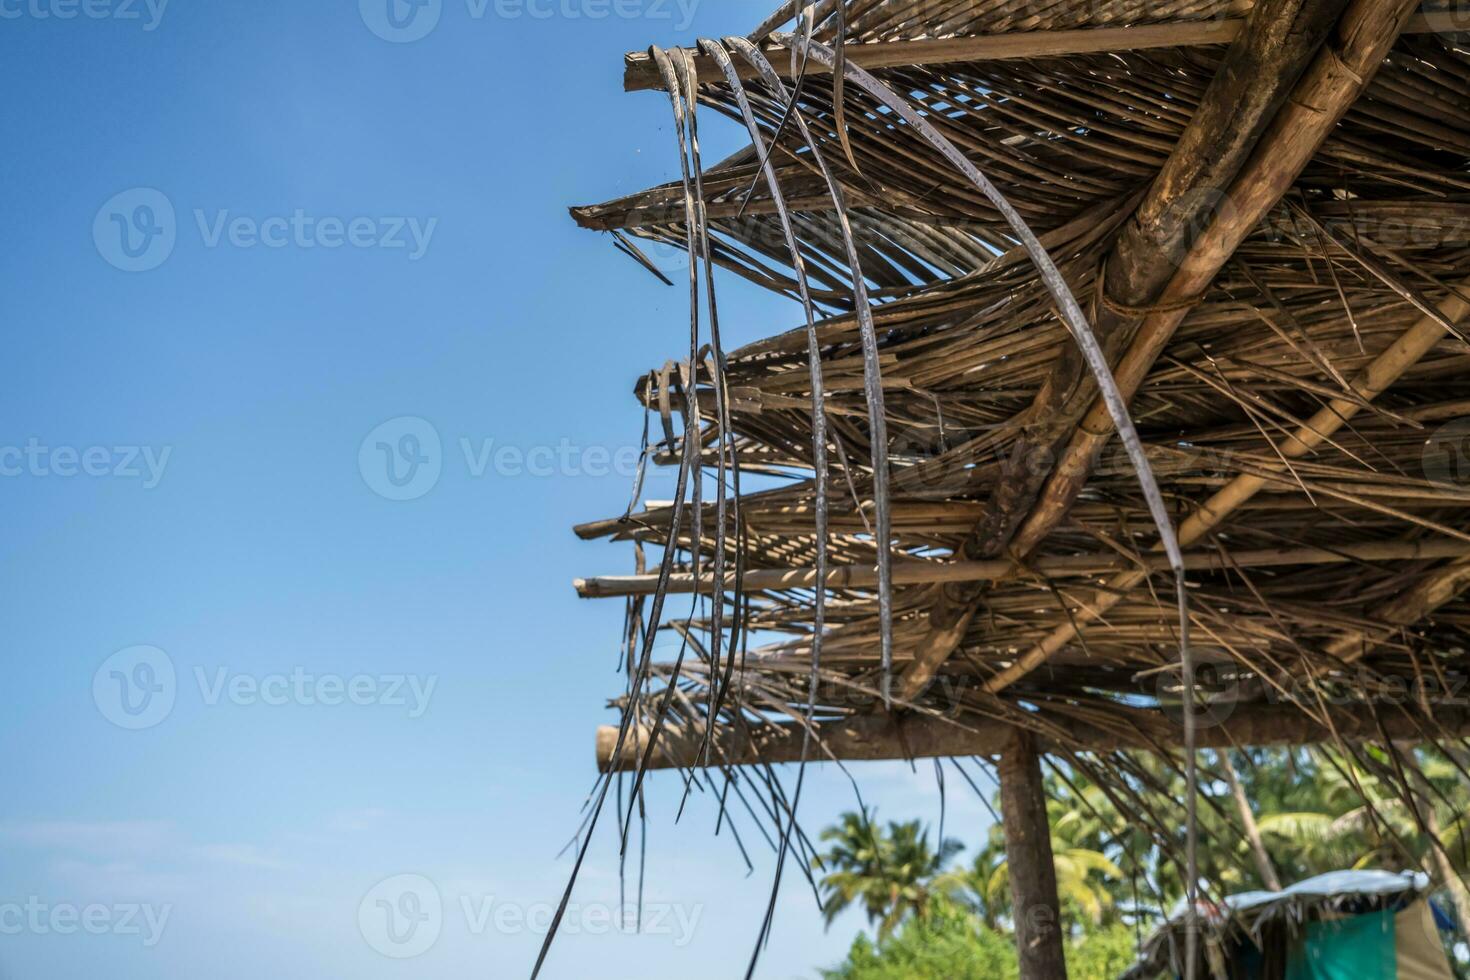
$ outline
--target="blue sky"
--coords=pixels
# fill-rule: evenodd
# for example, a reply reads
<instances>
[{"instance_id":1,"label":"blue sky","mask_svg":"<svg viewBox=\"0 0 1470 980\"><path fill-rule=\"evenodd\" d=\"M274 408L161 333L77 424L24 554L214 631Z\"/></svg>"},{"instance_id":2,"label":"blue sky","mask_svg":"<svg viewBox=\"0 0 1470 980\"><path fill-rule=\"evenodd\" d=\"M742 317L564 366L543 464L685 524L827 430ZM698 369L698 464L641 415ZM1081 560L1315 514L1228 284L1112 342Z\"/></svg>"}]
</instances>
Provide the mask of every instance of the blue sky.
<instances>
[{"instance_id":1,"label":"blue sky","mask_svg":"<svg viewBox=\"0 0 1470 980\"><path fill-rule=\"evenodd\" d=\"M665 98L620 92L622 51L751 29L768 10L761 4L644 0L447 0L389 18L383 0L166 4L142 0L1 0L0 217L13 232L0 299L7 369L0 395L0 517L7 680L0 824L0 978L525 977L571 863L561 851L592 781L592 735L620 681L613 671L622 606L576 600L572 577L629 570L626 549L575 539L570 524L618 513L628 497L624 461L642 425L631 381L687 344L686 291L665 287L567 217L565 207L629 193L678 173ZM662 978L740 973L764 906L773 861L763 852L749 878L729 837L713 838L714 808L698 798L676 827L677 783L654 782L647 897L666 917L654 935L600 934L617 893L615 838L599 834L578 891L578 933L559 941L545 975ZM862 922L850 914L825 934L808 889L790 877L761 977L807 977L838 958ZM882 764L858 769L884 818L939 816L932 770ZM725 277L721 317L732 345L797 324L796 307ZM438 898L432 938L417 950L373 933L380 898L407 922ZM816 772L803 809L813 829L853 804L841 774ZM951 789L947 829L977 842L988 821L978 800ZM733 126L710 118L702 134L710 159L737 147Z\"/></svg>"}]
</instances>

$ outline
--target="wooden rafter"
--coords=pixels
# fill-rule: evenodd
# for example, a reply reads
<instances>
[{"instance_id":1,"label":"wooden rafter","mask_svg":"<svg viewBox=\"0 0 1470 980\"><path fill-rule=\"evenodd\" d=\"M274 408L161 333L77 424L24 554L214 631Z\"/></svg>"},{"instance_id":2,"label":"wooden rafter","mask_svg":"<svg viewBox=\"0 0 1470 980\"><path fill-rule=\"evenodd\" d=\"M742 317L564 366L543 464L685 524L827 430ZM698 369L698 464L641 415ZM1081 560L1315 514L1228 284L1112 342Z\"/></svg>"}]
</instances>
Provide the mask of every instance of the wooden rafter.
<instances>
[{"instance_id":1,"label":"wooden rafter","mask_svg":"<svg viewBox=\"0 0 1470 980\"><path fill-rule=\"evenodd\" d=\"M1226 196L1228 203L1181 258L1177 272L1149 303L1157 309L1145 317L1114 372L1123 394L1131 396L1188 311L1190 298L1201 295L1243 240L1276 205L1372 77L1415 7L1407 0L1354 0L1343 14L1334 39L1314 58L1315 46L1294 35L1296 43L1283 45L1279 31L1252 31L1243 36L1271 44L1265 56L1248 46L1234 45L1195 119L1204 120L1200 128L1214 127L1220 113L1239 103L1256 108L1258 137L1245 141L1229 130L1226 146L1243 160ZM1111 420L1099 399L1075 429L1039 501L1033 502L1035 473L1023 474L1024 485L1004 488L996 496L1003 511L1023 508L1024 522L1002 512L991 524L992 541L1025 556L1060 523L1087 478L1093 451L1112 431ZM909 699L923 689L958 646L979 605L978 591L943 598L931 615L932 626L897 688ZM1157 185L1136 213L1155 218L1128 238L1137 248L1113 253L1119 261L1149 262L1163 257L1146 243L1169 240L1170 215L1191 204L1191 194L1212 193L1212 174L1191 159L1180 168L1205 179ZM1252 17L1278 17L1282 11L1268 2L1253 9ZM1196 154L1210 144L1207 135L1180 140ZM1129 270L1116 280L1147 282L1147 272ZM1310 61L1304 73L1280 65L1284 61ZM1263 60L1276 69L1262 74L1251 70ZM1315 9L1297 12L1316 24ZM1045 445L1052 444L1054 427L1048 427ZM1171 201L1154 203L1158 194L1171 195ZM1278 113L1285 91L1293 93ZM1028 655L1028 661L1041 662L1045 656ZM1009 528L1011 533L996 535L995 528ZM1259 85L1282 91L1258 92ZM1049 403L1042 408L1055 412L1059 406ZM1025 674L1013 668L1005 677Z\"/></svg>"}]
</instances>

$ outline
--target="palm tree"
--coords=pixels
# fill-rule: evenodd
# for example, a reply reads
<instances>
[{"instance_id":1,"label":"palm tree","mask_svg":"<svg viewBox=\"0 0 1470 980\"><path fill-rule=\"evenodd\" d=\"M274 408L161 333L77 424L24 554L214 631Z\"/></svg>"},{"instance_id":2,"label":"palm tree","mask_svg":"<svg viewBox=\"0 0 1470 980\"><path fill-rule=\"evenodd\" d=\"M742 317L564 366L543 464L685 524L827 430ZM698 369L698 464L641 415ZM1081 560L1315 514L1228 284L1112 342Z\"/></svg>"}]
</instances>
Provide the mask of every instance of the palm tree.
<instances>
[{"instance_id":1,"label":"palm tree","mask_svg":"<svg viewBox=\"0 0 1470 980\"><path fill-rule=\"evenodd\" d=\"M937 852L930 848L928 830L917 821L890 822L886 833L874 823L868 811L844 813L838 824L823 831L821 840L833 842L828 852L813 859L813 869L826 872L822 880L824 917L828 925L848 906L861 902L870 923L877 923L880 941L911 913L921 918L928 913L933 883L947 861L964 846L951 838L941 842Z\"/></svg>"},{"instance_id":2,"label":"palm tree","mask_svg":"<svg viewBox=\"0 0 1470 980\"><path fill-rule=\"evenodd\" d=\"M1067 829L1080 826L1076 821L1053 820L1052 847L1059 897L1063 903L1063 917L1080 925L1099 925L1114 907L1114 897L1107 885L1123 880L1124 872L1102 851L1083 846L1067 838ZM995 928L1010 911L1009 870L1002 829L993 825L989 841L967 870L944 875L936 885L948 893L967 901L988 927Z\"/></svg>"},{"instance_id":3,"label":"palm tree","mask_svg":"<svg viewBox=\"0 0 1470 980\"><path fill-rule=\"evenodd\" d=\"M1317 798L1295 810L1269 814L1260 821L1262 835L1272 838L1299 863L1303 876L1344 867L1359 868L1413 861L1432 877L1440 879L1448 890L1463 932L1470 931L1470 893L1462 880L1470 862L1463 831L1465 818L1464 791L1459 768L1447 759L1425 752L1411 760L1405 771L1414 791L1415 809L1410 809L1390 777L1381 776L1329 748L1317 748L1308 755L1316 771ZM1383 770L1388 765L1380 749L1371 749L1363 758Z\"/></svg>"},{"instance_id":4,"label":"palm tree","mask_svg":"<svg viewBox=\"0 0 1470 980\"><path fill-rule=\"evenodd\" d=\"M1470 808L1470 752L1368 747L1354 753L1319 745L1313 748L1249 749L1217 754L1201 783L1200 836L1209 846L1201 849L1200 874L1220 895L1271 887L1273 875L1284 884L1345 867L1421 868L1446 884L1466 932L1470 934ZM1063 919L1072 935L1122 922L1142 926L1165 915L1185 894L1179 860L1184 830L1166 821L1186 790L1178 761L1140 755L1129 758L1129 788L1121 805L1136 804L1137 810L1125 816L1114 789L1105 791L1075 767L1047 778L1048 812ZM867 812L844 814L841 823L821 835L833 847L813 864L824 873L824 911L829 924L842 909L860 902L882 941L906 918L934 921L932 910L954 899L992 930L1010 926L1011 901L1003 831L996 825L970 865L945 872L944 866L961 845L945 840L936 854L918 821L877 826Z\"/></svg>"}]
</instances>

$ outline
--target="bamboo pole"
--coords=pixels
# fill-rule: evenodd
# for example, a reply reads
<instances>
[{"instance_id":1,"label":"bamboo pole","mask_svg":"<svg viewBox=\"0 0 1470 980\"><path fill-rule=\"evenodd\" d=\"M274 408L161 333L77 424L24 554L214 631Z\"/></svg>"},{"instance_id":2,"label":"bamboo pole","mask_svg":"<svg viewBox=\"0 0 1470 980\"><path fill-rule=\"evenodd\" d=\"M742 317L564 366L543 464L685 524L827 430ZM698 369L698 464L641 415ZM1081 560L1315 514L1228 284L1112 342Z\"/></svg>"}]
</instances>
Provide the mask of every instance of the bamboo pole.
<instances>
[{"instance_id":1,"label":"bamboo pole","mask_svg":"<svg viewBox=\"0 0 1470 980\"><path fill-rule=\"evenodd\" d=\"M1261 56L1234 45L1190 126L1217 127L1223 101L1244 99L1257 109L1264 132L1244 143L1233 132L1225 147L1243 155L1251 151L1238 172L1223 173L1231 188L1215 218L1184 255L1174 276L1150 303L1157 311L1144 317L1113 375L1125 398L1131 397L1192 305L1189 300L1202 294L1239 245L1279 201L1369 81L1414 9L1410 0L1352 0L1337 25L1334 40L1317 53L1293 89L1297 75L1281 64L1293 58L1307 59L1314 49L1300 44L1282 46L1280 37L1268 27L1278 8L1263 5L1252 14L1268 20L1241 40L1254 39L1264 50ZM1017 517L1007 543L1011 554L1027 555L1058 525L1086 481L1092 458L1114 429L1106 406L1099 397L1086 412L1034 502L1026 489L1002 487L995 497L1002 500L1006 491L1028 505L1029 513ZM1180 181L1154 185L1138 213L1155 217L1149 226L1124 237L1137 246L1116 254L1141 262L1146 256L1160 262L1169 257L1147 243L1167 241L1173 233L1171 212L1183 209L1196 216L1215 189L1210 182L1221 172L1182 163ZM896 688L898 697L911 700L923 690L960 643L978 606L979 593L948 602L942 595L930 617L932 628L915 648L915 656ZM1292 95L1277 112L1270 93L1257 92L1254 72L1264 72L1267 86L1280 85ZM1186 132L1179 142L1198 154L1211 150L1210 140ZM1109 284L1122 279L1147 285L1146 273L1107 277ZM1307 8L1302 17L1312 20L1317 8ZM1160 204L1151 199L1155 193L1169 197ZM1059 406L1036 406L1053 413Z\"/></svg>"},{"instance_id":2,"label":"bamboo pole","mask_svg":"<svg viewBox=\"0 0 1470 980\"><path fill-rule=\"evenodd\" d=\"M894 585L920 585L953 582L1006 581L1032 572L1050 577L1088 576L1141 568L1151 571L1168 570L1167 560L1161 555L1142 555L1137 562L1119 554L1092 554L1042 557L1020 566L1011 559L972 561L895 563L893 571ZM1187 570L1215 571L1233 567L1268 567L1470 557L1470 543L1455 539L1438 539L1374 542L1338 546L1259 549L1231 553L1228 560L1215 550L1185 555ZM655 594L660 576L653 574L581 578L574 580L574 587L581 598L607 598ZM742 593L815 588L818 577L812 568L747 569L739 583ZM876 571L873 565L848 565L829 568L826 588L871 588L877 585ZM672 574L666 591L671 594L712 594L716 591L713 575L702 575L697 582L691 573ZM722 592L735 590L734 575L727 575Z\"/></svg>"}]
</instances>

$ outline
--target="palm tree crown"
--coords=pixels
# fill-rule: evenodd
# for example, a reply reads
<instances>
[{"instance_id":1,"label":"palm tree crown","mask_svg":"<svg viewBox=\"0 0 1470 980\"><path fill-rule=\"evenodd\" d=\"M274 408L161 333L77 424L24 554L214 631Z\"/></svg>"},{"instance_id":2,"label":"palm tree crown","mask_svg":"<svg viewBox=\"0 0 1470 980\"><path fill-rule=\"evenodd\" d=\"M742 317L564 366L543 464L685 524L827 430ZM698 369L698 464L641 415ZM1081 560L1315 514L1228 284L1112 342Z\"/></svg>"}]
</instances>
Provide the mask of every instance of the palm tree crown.
<instances>
[{"instance_id":1,"label":"palm tree crown","mask_svg":"<svg viewBox=\"0 0 1470 980\"><path fill-rule=\"evenodd\" d=\"M812 860L814 869L825 872L822 879L824 916L828 925L848 906L861 902L870 924L877 924L879 937L886 937L910 912L922 917L927 912L935 880L948 860L961 850L964 845L950 838L941 842L937 851L931 848L928 831L917 821L889 822L886 833L873 820L869 811L843 813L838 824L823 831L821 839L832 843L828 851Z\"/></svg>"}]
</instances>

